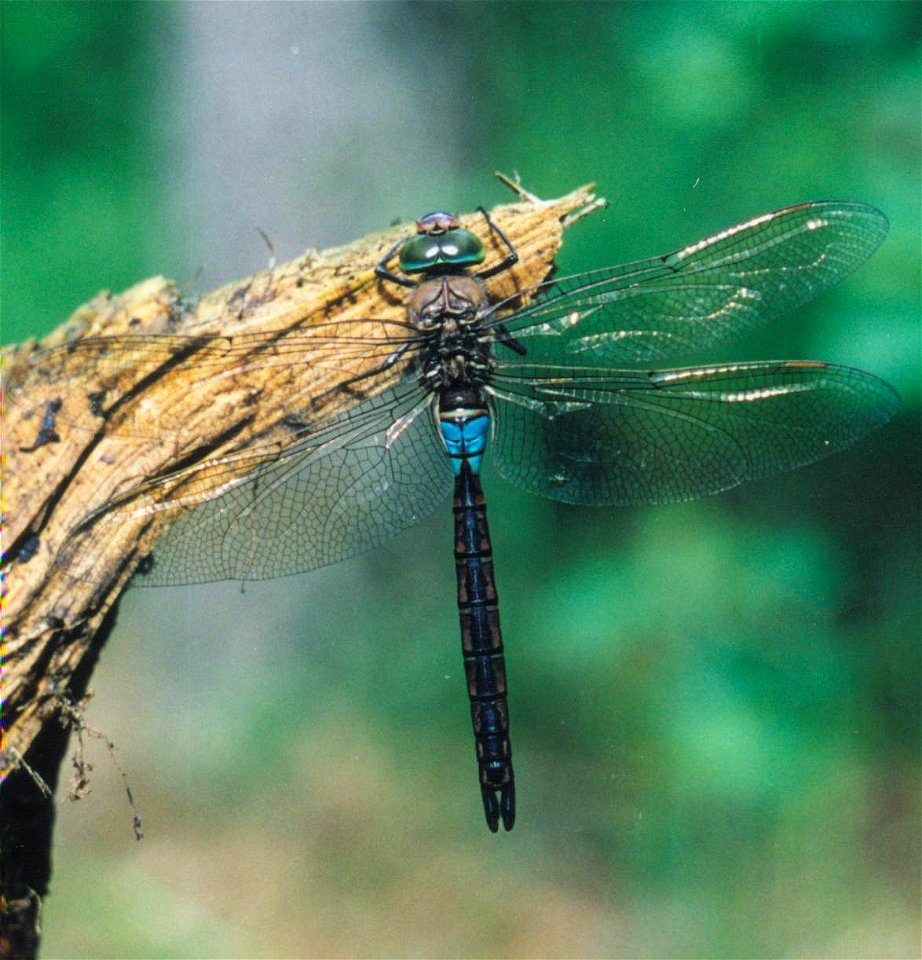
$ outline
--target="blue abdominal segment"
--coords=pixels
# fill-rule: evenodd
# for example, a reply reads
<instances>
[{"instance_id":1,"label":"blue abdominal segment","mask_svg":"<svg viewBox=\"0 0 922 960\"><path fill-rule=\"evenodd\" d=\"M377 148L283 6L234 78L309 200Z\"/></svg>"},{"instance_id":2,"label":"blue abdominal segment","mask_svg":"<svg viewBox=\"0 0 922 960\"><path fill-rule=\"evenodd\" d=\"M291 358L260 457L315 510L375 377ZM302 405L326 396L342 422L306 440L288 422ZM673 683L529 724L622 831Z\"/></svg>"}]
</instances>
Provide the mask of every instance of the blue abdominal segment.
<instances>
[{"instance_id":1,"label":"blue abdominal segment","mask_svg":"<svg viewBox=\"0 0 922 960\"><path fill-rule=\"evenodd\" d=\"M462 463L466 460L474 474L479 475L489 427L489 415L478 415L468 419L446 419L440 420L442 438L455 475L460 473Z\"/></svg>"}]
</instances>

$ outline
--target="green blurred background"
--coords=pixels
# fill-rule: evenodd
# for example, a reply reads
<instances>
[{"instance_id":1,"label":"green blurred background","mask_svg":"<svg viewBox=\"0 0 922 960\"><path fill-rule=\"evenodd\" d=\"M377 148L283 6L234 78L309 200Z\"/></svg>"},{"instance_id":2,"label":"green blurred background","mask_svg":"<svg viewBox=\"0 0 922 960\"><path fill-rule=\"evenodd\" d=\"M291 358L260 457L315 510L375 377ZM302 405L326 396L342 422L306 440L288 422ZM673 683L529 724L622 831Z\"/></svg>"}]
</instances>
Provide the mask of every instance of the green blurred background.
<instances>
[{"instance_id":1,"label":"green blurred background","mask_svg":"<svg viewBox=\"0 0 922 960\"><path fill-rule=\"evenodd\" d=\"M919 955L919 637L920 5L916 3L686 3L643 4L5 4L2 23L2 314L4 343L48 332L91 296L162 272L192 295L266 266L265 231L282 261L307 248L341 243L434 208L464 210L509 199L490 172L519 170L527 188L550 197L595 180L611 205L569 232L560 267L566 273L668 251L747 217L805 199L844 198L874 203L891 217L891 235L869 264L815 304L728 351L735 359L812 358L853 364L887 378L904 396L903 413L883 431L827 462L705 501L662 508L591 511L537 501L486 472L508 657L520 820L511 835L490 836L481 813L457 635L450 509L359 560L288 580L130 592L96 674L89 721L116 742L148 835L137 845L122 785L100 742L90 742L94 794L77 805L61 797L52 888L45 914L45 957L891 957Z\"/></svg>"}]
</instances>

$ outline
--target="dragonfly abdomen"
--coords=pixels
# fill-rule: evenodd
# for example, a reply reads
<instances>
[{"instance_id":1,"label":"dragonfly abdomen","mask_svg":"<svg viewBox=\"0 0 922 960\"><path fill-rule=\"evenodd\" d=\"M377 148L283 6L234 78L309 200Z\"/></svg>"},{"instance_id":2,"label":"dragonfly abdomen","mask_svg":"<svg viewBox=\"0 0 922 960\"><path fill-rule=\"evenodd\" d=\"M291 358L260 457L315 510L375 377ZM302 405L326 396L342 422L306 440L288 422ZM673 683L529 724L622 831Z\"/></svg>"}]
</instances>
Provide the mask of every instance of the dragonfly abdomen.
<instances>
[{"instance_id":1,"label":"dragonfly abdomen","mask_svg":"<svg viewBox=\"0 0 922 960\"><path fill-rule=\"evenodd\" d=\"M506 675L490 537L483 494L478 475L489 424L488 413L476 391L449 391L441 397L439 416L443 438L455 473L454 511L455 521L455 554L462 646L485 816L490 829L496 833L501 818L505 830L512 829L515 817L514 782L508 726Z\"/></svg>"}]
</instances>

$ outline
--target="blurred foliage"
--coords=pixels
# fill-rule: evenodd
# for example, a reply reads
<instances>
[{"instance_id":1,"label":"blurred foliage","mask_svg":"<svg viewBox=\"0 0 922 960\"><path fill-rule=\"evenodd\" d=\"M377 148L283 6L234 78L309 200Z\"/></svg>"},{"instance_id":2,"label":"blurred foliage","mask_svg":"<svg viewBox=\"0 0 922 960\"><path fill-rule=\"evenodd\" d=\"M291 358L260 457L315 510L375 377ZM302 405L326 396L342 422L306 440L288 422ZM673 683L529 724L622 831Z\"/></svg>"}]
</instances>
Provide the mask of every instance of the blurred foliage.
<instances>
[{"instance_id":1,"label":"blurred foliage","mask_svg":"<svg viewBox=\"0 0 922 960\"><path fill-rule=\"evenodd\" d=\"M48 330L64 320L70 311L104 287L118 290L162 269L157 262L157 238L169 235L162 197L166 185L154 173L169 146L160 139L153 121L163 68L157 68L155 11L152 5L140 5L129 21L119 4L50 4L18 3L5 6L2 23L3 67L0 78L3 136L0 145L3 194L3 338L7 343Z\"/></svg>"},{"instance_id":2,"label":"blurred foliage","mask_svg":"<svg viewBox=\"0 0 922 960\"><path fill-rule=\"evenodd\" d=\"M152 5L6 4L2 21L2 308L4 341L45 333L101 287L119 289L156 272L187 278L212 251L184 249L183 209L215 184L185 182L188 142L176 132L195 107L203 45L229 43L237 18L287 19L285 42L304 43L323 17L362 20L374 46L358 49L331 31L328 57L360 73L373 54L395 64L375 106L434 148L450 138L451 176L416 143L394 143L406 161L376 171L391 186L373 201L349 175L358 159L319 149L305 163L330 172L325 189L339 194L360 232L437 207L469 208L506 199L487 172L519 169L526 187L548 197L595 180L612 205L569 233L560 266L568 272L667 251L746 217L804 199L847 198L876 204L892 219L891 235L872 261L832 293L725 354L741 360L784 355L851 363L886 377L903 393L905 410L888 428L832 461L707 501L646 510L590 511L534 500L487 475L507 647L521 819L510 837L491 837L482 823L457 646L448 513L354 563L263 586L133 592L95 680L99 700L89 718L118 743L149 834L139 848L130 841L130 817L103 755L91 801L61 812L55 880L46 915L46 956L917 956L919 923L919 635L920 5L911 3L498 3L261 6ZM263 74L282 78L284 116L308 115L329 92L297 81L306 65L281 56ZM278 205L291 204L301 187L295 179L274 185ZM343 124L369 122L346 97ZM245 67L229 54L216 86Z\"/></svg>"}]
</instances>

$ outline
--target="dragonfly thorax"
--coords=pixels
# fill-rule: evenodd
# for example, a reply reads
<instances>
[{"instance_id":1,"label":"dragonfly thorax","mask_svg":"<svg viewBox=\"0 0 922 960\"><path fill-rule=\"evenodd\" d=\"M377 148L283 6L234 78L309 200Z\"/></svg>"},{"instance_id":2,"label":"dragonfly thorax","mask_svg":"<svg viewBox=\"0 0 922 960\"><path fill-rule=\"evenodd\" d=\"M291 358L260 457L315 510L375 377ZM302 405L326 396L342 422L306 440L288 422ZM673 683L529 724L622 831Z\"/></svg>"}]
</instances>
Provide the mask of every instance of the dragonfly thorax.
<instances>
[{"instance_id":1,"label":"dragonfly thorax","mask_svg":"<svg viewBox=\"0 0 922 960\"><path fill-rule=\"evenodd\" d=\"M428 389L438 390L460 386L479 386L485 382L493 368L491 338L485 336L480 327L480 319L489 303L481 280L466 274L450 274L424 280L414 291L408 302L408 316L410 321L427 340L427 348L424 353L421 378Z\"/></svg>"},{"instance_id":2,"label":"dragonfly thorax","mask_svg":"<svg viewBox=\"0 0 922 960\"><path fill-rule=\"evenodd\" d=\"M476 320L488 302L482 282L466 273L453 273L428 278L419 284L408 299L407 309L410 322L422 332L428 332L453 323L458 326L469 325Z\"/></svg>"}]
</instances>

